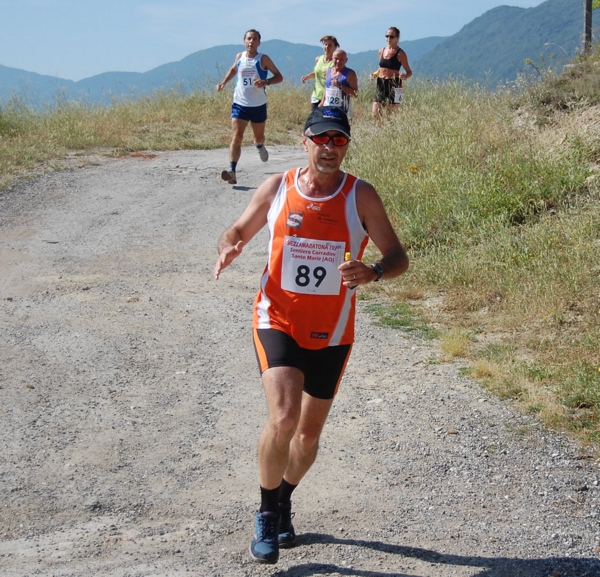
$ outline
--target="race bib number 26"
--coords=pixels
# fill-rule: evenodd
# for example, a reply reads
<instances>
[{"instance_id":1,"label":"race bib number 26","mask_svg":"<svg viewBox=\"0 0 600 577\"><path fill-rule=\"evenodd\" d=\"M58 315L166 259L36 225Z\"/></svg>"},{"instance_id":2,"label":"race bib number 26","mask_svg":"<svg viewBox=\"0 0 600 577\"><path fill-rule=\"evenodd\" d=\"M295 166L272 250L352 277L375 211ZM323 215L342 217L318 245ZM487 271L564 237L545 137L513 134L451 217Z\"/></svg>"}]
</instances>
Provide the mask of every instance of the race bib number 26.
<instances>
[{"instance_id":1,"label":"race bib number 26","mask_svg":"<svg viewBox=\"0 0 600 577\"><path fill-rule=\"evenodd\" d=\"M341 107L343 102L342 93L341 89L336 87L326 88L325 95L325 106L334 106Z\"/></svg>"},{"instance_id":2,"label":"race bib number 26","mask_svg":"<svg viewBox=\"0 0 600 577\"><path fill-rule=\"evenodd\" d=\"M342 262L345 249L345 242L325 241L286 236L283 255L282 280L282 288L287 291L304 294L333 295L339 295L341 284L341 277L338 267Z\"/></svg>"}]
</instances>

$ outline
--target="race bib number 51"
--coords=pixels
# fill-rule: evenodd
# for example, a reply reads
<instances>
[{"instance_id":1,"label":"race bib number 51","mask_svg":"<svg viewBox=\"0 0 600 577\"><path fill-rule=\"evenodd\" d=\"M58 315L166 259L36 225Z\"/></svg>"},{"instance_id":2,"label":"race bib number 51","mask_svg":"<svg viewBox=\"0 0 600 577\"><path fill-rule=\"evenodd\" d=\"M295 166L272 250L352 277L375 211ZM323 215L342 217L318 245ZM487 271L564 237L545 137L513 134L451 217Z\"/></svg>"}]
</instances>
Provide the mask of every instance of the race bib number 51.
<instances>
[{"instance_id":1,"label":"race bib number 51","mask_svg":"<svg viewBox=\"0 0 600 577\"><path fill-rule=\"evenodd\" d=\"M249 67L241 70L242 84L244 87L249 86L253 86L253 83L256 76L256 71L254 67Z\"/></svg>"},{"instance_id":2,"label":"race bib number 51","mask_svg":"<svg viewBox=\"0 0 600 577\"><path fill-rule=\"evenodd\" d=\"M341 286L341 277L338 267L342 262L345 249L345 242L325 241L286 236L284 240L283 264L282 269L282 288L287 291L304 294L331 295L339 295Z\"/></svg>"}]
</instances>

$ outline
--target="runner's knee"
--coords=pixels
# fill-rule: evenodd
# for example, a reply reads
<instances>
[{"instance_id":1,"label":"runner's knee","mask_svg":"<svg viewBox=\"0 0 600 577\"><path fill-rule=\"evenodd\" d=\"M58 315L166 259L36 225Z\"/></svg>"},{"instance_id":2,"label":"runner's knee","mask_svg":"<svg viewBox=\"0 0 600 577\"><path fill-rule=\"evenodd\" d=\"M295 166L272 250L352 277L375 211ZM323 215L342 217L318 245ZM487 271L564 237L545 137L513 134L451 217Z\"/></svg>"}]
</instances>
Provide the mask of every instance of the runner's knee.
<instances>
[{"instance_id":1,"label":"runner's knee","mask_svg":"<svg viewBox=\"0 0 600 577\"><path fill-rule=\"evenodd\" d=\"M269 425L276 436L287 442L289 442L293 436L297 426L298 418L292 414L283 412L270 415L269 418Z\"/></svg>"},{"instance_id":2,"label":"runner's knee","mask_svg":"<svg viewBox=\"0 0 600 577\"><path fill-rule=\"evenodd\" d=\"M234 129L232 135L232 142L237 145L241 145L243 141L244 131L245 130Z\"/></svg>"},{"instance_id":3,"label":"runner's knee","mask_svg":"<svg viewBox=\"0 0 600 577\"><path fill-rule=\"evenodd\" d=\"M320 432L316 433L306 433L296 434L294 438L294 441L302 453L307 454L317 450L319 445Z\"/></svg>"}]
</instances>

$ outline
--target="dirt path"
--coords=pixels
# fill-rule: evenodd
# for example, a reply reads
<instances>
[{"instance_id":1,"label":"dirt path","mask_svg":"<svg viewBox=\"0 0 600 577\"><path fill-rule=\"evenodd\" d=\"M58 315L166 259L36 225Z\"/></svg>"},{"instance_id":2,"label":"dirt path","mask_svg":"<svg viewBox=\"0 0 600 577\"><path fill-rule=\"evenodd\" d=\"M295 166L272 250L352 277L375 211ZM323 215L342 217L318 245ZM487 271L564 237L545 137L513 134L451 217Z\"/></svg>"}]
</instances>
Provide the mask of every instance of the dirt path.
<instances>
[{"instance_id":1,"label":"dirt path","mask_svg":"<svg viewBox=\"0 0 600 577\"><path fill-rule=\"evenodd\" d=\"M458 364L440 363L437 347L398 331L375 327L360 306L356 347L324 434L320 458L294 495L299 546L283 552L277 567L252 564L247 553L258 496L254 451L266 412L249 330L252 303L265 257L265 234L259 236L218 283L212 280L216 238L244 207L256 186L269 174L305 162L301 148L274 147L265 166L251 150L243 153L237 188L218 181L226 151L187 151L117 159L98 158L96 164L23 183L0 196L0 575L97 576L154 576L177 575L309 577L315 575L375 577L484 576L600 576L598 515L600 468L558 435L546 433L532 418L520 416L460 375Z\"/></svg>"}]
</instances>

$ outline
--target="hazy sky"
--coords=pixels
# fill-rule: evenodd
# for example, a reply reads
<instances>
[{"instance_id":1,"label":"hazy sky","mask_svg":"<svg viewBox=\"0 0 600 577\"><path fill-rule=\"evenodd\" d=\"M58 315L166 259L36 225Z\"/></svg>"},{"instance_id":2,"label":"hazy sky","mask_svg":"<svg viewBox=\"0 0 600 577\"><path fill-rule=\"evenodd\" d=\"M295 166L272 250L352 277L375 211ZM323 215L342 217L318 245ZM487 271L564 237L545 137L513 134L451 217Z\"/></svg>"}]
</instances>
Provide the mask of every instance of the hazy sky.
<instances>
[{"instance_id":1,"label":"hazy sky","mask_svg":"<svg viewBox=\"0 0 600 577\"><path fill-rule=\"evenodd\" d=\"M316 45L320 36L334 34L349 53L376 49L384 45L384 32L390 26L400 27L402 40L414 40L432 36L449 36L459 31L463 26L490 9L503 4L528 8L542 4L541 0L397 0L393 3L364 0L263 0L250 2L217 0L26 0L0 0L2 28L0 35L0 65L76 80L110 71L144 72L162 64L179 60L196 51L218 45L241 43L245 31L249 28L259 29L264 40L273 39ZM276 63L276 54L269 54Z\"/></svg>"}]
</instances>

